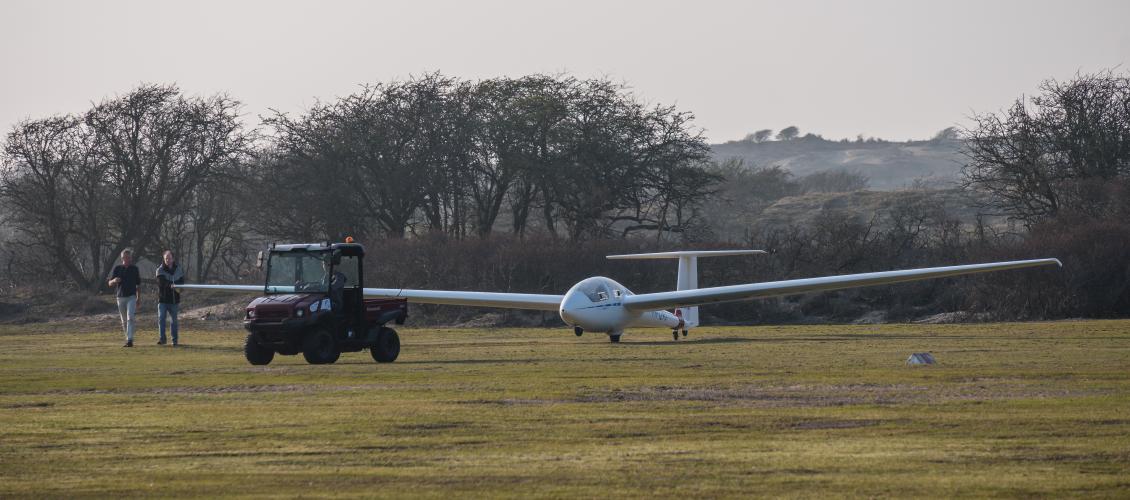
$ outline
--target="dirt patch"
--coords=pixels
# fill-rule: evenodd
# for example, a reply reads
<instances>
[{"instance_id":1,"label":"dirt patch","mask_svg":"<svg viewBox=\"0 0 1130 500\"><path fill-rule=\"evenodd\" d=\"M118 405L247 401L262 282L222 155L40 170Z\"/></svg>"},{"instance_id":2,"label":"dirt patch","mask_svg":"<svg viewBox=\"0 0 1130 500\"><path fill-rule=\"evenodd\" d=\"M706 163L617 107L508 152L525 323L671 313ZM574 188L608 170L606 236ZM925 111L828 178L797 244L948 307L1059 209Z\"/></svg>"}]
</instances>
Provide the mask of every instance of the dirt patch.
<instances>
[{"instance_id":1,"label":"dirt patch","mask_svg":"<svg viewBox=\"0 0 1130 500\"><path fill-rule=\"evenodd\" d=\"M96 294L86 291L52 289L26 288L9 291L0 304L0 324L25 324L78 317L85 317L106 314L116 310L116 303L112 294Z\"/></svg>"},{"instance_id":2,"label":"dirt patch","mask_svg":"<svg viewBox=\"0 0 1130 500\"><path fill-rule=\"evenodd\" d=\"M227 321L242 320L246 312L246 308L249 301L246 297L240 296L240 297L216 304L190 309L181 313L183 317L196 319L204 321Z\"/></svg>"},{"instance_id":3,"label":"dirt patch","mask_svg":"<svg viewBox=\"0 0 1130 500\"><path fill-rule=\"evenodd\" d=\"M515 399L508 398L504 399L492 400L485 399L467 400L457 402L463 404L498 405L503 406L528 405L541 405L561 403L566 401L560 401L540 399Z\"/></svg>"},{"instance_id":4,"label":"dirt patch","mask_svg":"<svg viewBox=\"0 0 1130 500\"><path fill-rule=\"evenodd\" d=\"M671 401L709 402L718 404L770 408L806 407L828 407L854 405L884 405L918 403L935 403L951 401L982 401L1013 399L1081 397L1102 394L1100 390L1079 390L1004 383L972 386L927 386L902 384L786 385L749 385L733 387L687 387L659 386L589 392L576 397L575 402L589 403Z\"/></svg>"},{"instance_id":5,"label":"dirt patch","mask_svg":"<svg viewBox=\"0 0 1130 500\"><path fill-rule=\"evenodd\" d=\"M859 419L855 420L823 419L817 419L815 420L803 420L785 423L784 427L789 429L802 430L849 429L876 426L884 422L880 420Z\"/></svg>"},{"instance_id":6,"label":"dirt patch","mask_svg":"<svg viewBox=\"0 0 1130 500\"><path fill-rule=\"evenodd\" d=\"M753 386L696 388L663 386L636 388L624 390L616 389L610 391L586 394L577 398L577 402L592 403L638 401L695 401L745 405L761 407L823 407L862 404L887 404L897 402L904 396L925 389L921 387L896 385L887 386L873 385L839 386Z\"/></svg>"},{"instance_id":7,"label":"dirt patch","mask_svg":"<svg viewBox=\"0 0 1130 500\"><path fill-rule=\"evenodd\" d=\"M434 423L407 424L396 426L396 429L412 432L431 431L437 431L462 428L470 424L464 422L438 422Z\"/></svg>"},{"instance_id":8,"label":"dirt patch","mask_svg":"<svg viewBox=\"0 0 1130 500\"><path fill-rule=\"evenodd\" d=\"M54 403L48 402L32 402L28 403L18 403L3 405L2 408L7 409L37 408L45 408L54 406Z\"/></svg>"},{"instance_id":9,"label":"dirt patch","mask_svg":"<svg viewBox=\"0 0 1130 500\"><path fill-rule=\"evenodd\" d=\"M986 313L972 313L964 311L958 311L956 312L945 312L927 316L917 319L911 322L918 324L950 324L973 323L982 323L990 321L992 319L990 315Z\"/></svg>"},{"instance_id":10,"label":"dirt patch","mask_svg":"<svg viewBox=\"0 0 1130 500\"><path fill-rule=\"evenodd\" d=\"M52 394L102 394L125 395L155 394L182 395L209 395L259 393L309 393L357 390L386 389L393 386L376 384L341 386L306 385L290 384L278 385L243 385L190 387L182 386L168 387L107 389L69 390L50 392Z\"/></svg>"}]
</instances>

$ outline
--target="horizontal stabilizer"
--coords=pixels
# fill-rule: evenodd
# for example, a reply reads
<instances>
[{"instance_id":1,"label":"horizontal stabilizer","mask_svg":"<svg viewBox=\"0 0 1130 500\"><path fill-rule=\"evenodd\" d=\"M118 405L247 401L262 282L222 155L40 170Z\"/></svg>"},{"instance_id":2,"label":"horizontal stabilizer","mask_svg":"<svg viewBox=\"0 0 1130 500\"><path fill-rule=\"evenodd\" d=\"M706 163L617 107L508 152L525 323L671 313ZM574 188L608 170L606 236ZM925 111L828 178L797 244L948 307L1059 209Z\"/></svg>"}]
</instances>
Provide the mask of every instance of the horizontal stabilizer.
<instances>
[{"instance_id":1,"label":"horizontal stabilizer","mask_svg":"<svg viewBox=\"0 0 1130 500\"><path fill-rule=\"evenodd\" d=\"M674 259L682 257L711 257L754 254L766 254L767 252L763 250L714 250L712 251L677 251L650 253L611 255L607 256L608 259L618 260L635 259Z\"/></svg>"}]
</instances>

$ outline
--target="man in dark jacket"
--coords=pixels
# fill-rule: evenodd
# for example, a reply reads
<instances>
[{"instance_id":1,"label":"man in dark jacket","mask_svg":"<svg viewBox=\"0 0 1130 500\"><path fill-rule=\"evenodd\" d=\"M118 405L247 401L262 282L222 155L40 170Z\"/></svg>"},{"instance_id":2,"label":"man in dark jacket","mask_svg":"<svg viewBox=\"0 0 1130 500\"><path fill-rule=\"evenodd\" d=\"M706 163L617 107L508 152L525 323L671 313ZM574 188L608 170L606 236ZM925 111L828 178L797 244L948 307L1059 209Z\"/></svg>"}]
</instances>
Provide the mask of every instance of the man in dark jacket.
<instances>
[{"instance_id":1,"label":"man in dark jacket","mask_svg":"<svg viewBox=\"0 0 1130 500\"><path fill-rule=\"evenodd\" d=\"M159 297L158 304L159 340L156 344L161 345L166 344L166 315L171 316L171 338L173 347L178 345L178 310L180 298L180 293L174 289L172 284L184 284L184 273L181 267L176 263L172 250L165 250L163 257L163 262L156 270L156 276L158 284Z\"/></svg>"},{"instance_id":2,"label":"man in dark jacket","mask_svg":"<svg viewBox=\"0 0 1130 500\"><path fill-rule=\"evenodd\" d=\"M108 285L116 288L117 303L123 328L125 332L126 342L123 347L133 347L133 339L135 328L135 318L140 288L140 278L139 269L132 263L132 250L126 249L121 252L121 265L114 266Z\"/></svg>"}]
</instances>

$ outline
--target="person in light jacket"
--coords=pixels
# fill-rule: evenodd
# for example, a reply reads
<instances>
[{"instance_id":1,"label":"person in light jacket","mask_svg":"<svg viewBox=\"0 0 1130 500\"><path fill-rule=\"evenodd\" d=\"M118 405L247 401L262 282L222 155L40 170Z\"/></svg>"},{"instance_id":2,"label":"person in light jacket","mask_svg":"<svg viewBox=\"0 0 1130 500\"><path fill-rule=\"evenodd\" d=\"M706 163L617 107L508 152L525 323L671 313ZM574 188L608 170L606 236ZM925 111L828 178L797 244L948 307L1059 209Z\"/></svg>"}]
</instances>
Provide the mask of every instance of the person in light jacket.
<instances>
[{"instance_id":1,"label":"person in light jacket","mask_svg":"<svg viewBox=\"0 0 1130 500\"><path fill-rule=\"evenodd\" d=\"M166 250L163 255L163 262L156 270L156 277L158 284L158 307L159 338L157 345L166 345L166 316L170 316L171 338L173 346L179 346L178 329L178 310L180 298L180 293L174 289L172 284L184 284L184 270L177 264L172 250Z\"/></svg>"}]
</instances>

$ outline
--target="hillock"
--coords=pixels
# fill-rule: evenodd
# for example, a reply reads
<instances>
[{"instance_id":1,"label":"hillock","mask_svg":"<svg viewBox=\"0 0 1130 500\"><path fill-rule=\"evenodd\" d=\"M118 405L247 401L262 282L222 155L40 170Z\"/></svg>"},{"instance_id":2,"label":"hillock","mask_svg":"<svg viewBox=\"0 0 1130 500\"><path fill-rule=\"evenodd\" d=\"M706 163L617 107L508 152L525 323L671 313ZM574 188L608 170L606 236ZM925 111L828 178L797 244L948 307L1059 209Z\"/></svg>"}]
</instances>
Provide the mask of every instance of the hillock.
<instances>
[{"instance_id":1,"label":"hillock","mask_svg":"<svg viewBox=\"0 0 1130 500\"><path fill-rule=\"evenodd\" d=\"M960 152L961 142L957 140L936 140L895 142L875 139L848 141L832 141L813 135L790 140L756 142L743 140L710 145L712 154L718 162L733 158L740 158L748 165L764 166L779 165L798 178L825 171L846 170L858 172L870 178L870 188L878 190L893 190L913 186L943 188L954 186L959 177L964 158Z\"/></svg>"}]
</instances>

